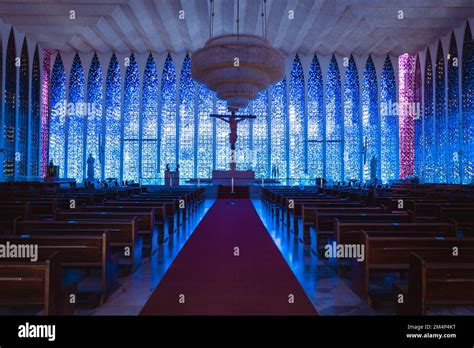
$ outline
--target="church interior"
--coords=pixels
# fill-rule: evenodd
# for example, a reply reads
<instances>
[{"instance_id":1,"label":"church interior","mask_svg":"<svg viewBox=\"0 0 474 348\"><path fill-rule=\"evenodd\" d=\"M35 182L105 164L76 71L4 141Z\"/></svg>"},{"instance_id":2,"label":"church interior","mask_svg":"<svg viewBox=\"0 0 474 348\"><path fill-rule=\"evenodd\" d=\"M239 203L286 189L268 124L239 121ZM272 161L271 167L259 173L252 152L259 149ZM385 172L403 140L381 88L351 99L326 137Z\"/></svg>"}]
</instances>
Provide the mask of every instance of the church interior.
<instances>
[{"instance_id":1,"label":"church interior","mask_svg":"<svg viewBox=\"0 0 474 348\"><path fill-rule=\"evenodd\" d=\"M474 46L473 40L474 4L472 0L68 0L0 0L0 316L474 316Z\"/></svg>"}]
</instances>

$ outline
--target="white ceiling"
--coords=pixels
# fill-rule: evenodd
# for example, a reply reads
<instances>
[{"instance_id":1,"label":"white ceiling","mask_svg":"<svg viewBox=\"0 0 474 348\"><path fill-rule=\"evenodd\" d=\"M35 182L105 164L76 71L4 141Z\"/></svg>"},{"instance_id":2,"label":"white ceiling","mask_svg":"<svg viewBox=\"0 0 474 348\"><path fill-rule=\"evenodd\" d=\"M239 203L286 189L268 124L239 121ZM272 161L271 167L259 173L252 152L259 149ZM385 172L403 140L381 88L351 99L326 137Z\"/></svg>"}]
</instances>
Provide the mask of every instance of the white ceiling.
<instances>
[{"instance_id":1,"label":"white ceiling","mask_svg":"<svg viewBox=\"0 0 474 348\"><path fill-rule=\"evenodd\" d=\"M179 54L196 50L203 45L209 36L210 0L10 0L0 0L0 18L45 47L68 52L76 50L85 53L96 51L104 53L112 51L123 53L134 51L141 54L150 51L161 53L169 51ZM370 53L398 55L405 52L417 52L462 23L469 17L474 17L474 0L267 0L267 32L269 41L286 54L299 53L305 55L317 53L325 55L333 53L344 55L352 54L365 55ZM235 32L236 0L215 0L214 34ZM261 34L261 0L240 0L241 32ZM179 10L184 10L185 20L179 18ZM70 10L75 11L75 19L70 19ZM294 11L294 20L289 19L290 10ZM399 19L399 11L403 11L403 19Z\"/></svg>"}]
</instances>

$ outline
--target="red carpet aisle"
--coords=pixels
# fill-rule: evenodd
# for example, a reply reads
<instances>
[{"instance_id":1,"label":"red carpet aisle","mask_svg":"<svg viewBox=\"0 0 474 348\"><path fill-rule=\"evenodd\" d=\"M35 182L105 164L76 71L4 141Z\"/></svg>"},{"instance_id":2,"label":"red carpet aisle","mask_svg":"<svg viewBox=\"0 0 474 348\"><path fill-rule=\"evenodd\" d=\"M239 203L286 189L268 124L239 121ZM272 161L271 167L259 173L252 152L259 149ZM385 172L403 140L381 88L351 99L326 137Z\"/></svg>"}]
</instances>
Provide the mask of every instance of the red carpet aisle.
<instances>
[{"instance_id":1,"label":"red carpet aisle","mask_svg":"<svg viewBox=\"0 0 474 348\"><path fill-rule=\"evenodd\" d=\"M176 258L142 310L140 315L318 315L316 311L260 220L250 200L246 199L218 199L205 216ZM239 247L240 256L234 256L234 247ZM294 297L294 303L288 303L291 293ZM180 295L184 295L184 303L180 303Z\"/></svg>"}]
</instances>

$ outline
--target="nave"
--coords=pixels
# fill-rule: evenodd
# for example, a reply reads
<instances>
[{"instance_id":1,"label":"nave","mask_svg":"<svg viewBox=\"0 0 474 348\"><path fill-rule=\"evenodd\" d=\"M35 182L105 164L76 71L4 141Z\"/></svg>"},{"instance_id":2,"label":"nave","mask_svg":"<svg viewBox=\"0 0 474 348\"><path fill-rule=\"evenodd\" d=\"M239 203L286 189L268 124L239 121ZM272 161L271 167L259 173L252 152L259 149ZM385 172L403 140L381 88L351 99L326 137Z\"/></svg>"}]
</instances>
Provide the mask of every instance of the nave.
<instances>
[{"instance_id":1,"label":"nave","mask_svg":"<svg viewBox=\"0 0 474 348\"><path fill-rule=\"evenodd\" d=\"M391 187L349 186L321 187L255 186L230 193L230 187L157 187L143 188L118 186L100 190L77 188L42 187L37 184L17 184L4 184L1 197L2 215L2 245L27 243L39 245L38 262L11 260L0 261L0 280L5 285L0 291L1 313L9 315L29 314L108 315L199 315L254 314L385 315L408 314L443 315L472 315L474 311L471 285L473 278L473 225L471 217L474 211L472 187L452 185L395 185ZM360 241L366 248L362 260L350 255L340 259L328 258L324 250L334 241L342 245ZM414 273L418 258L429 260L430 272L437 272L426 278L426 293L416 294L410 284L418 276ZM276 304L275 285L279 294L294 295L287 309ZM396 301L401 293L410 301L405 307ZM50 290L44 293L37 289L50 282ZM147 209L157 218L146 221ZM74 304L66 301L72 294L78 299ZM79 203L78 209L71 209L71 199ZM9 200L14 191L16 201ZM99 255L103 262L94 261ZM405 203L401 210L400 199Z\"/></svg>"}]
</instances>

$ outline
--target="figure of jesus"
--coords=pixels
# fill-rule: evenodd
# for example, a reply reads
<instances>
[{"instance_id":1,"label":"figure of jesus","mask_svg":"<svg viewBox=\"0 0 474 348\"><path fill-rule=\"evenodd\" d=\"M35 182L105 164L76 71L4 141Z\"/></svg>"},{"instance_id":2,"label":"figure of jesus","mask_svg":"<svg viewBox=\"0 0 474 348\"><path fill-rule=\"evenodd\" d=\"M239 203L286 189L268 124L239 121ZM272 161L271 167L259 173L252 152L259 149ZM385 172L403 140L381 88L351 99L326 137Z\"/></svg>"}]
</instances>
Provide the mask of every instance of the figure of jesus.
<instances>
[{"instance_id":1,"label":"figure of jesus","mask_svg":"<svg viewBox=\"0 0 474 348\"><path fill-rule=\"evenodd\" d=\"M257 118L253 115L235 115L235 111L231 110L231 115L222 115L214 114L210 117L215 117L229 124L230 130L229 137L231 148L231 152L230 168L233 172L236 170L235 151L235 146L237 139L237 131L238 123L246 119L250 119Z\"/></svg>"}]
</instances>

